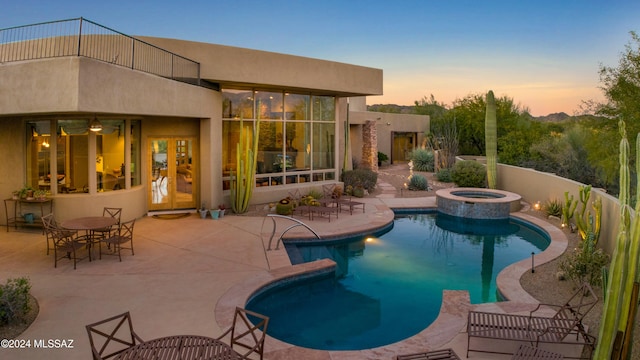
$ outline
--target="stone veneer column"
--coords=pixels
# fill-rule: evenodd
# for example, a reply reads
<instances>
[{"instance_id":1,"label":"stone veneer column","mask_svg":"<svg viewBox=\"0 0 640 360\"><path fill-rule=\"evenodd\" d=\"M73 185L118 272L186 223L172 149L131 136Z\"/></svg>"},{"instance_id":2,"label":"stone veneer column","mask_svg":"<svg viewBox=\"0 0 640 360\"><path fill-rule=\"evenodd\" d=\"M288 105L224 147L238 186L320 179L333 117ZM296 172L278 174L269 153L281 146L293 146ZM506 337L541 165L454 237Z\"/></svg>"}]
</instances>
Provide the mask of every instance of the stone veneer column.
<instances>
[{"instance_id":1,"label":"stone veneer column","mask_svg":"<svg viewBox=\"0 0 640 360\"><path fill-rule=\"evenodd\" d=\"M372 120L367 120L363 126L363 132L362 136L363 138L362 161L362 167L378 172L377 145L377 131L376 122Z\"/></svg>"}]
</instances>

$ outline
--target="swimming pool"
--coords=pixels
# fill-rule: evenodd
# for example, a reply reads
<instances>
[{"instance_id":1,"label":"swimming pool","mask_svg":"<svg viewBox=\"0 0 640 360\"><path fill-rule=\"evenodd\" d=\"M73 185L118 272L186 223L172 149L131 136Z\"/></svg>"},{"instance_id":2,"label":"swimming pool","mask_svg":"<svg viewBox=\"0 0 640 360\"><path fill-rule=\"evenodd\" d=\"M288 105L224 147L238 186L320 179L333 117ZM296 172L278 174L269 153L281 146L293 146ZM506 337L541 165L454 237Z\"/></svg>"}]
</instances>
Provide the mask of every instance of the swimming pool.
<instances>
[{"instance_id":1,"label":"swimming pool","mask_svg":"<svg viewBox=\"0 0 640 360\"><path fill-rule=\"evenodd\" d=\"M353 350L377 347L407 338L421 331L434 321L440 310L443 290L469 290L472 303L497 301L495 278L504 267L542 251L549 245L549 238L539 229L514 220L470 220L432 212L397 214L391 231L377 237L353 238L326 246L288 245L288 250L296 262L330 257L338 264L337 276L324 276L311 280L291 281L254 295L247 304L247 308L270 316L269 335L285 342L304 347L328 350Z\"/></svg>"}]
</instances>

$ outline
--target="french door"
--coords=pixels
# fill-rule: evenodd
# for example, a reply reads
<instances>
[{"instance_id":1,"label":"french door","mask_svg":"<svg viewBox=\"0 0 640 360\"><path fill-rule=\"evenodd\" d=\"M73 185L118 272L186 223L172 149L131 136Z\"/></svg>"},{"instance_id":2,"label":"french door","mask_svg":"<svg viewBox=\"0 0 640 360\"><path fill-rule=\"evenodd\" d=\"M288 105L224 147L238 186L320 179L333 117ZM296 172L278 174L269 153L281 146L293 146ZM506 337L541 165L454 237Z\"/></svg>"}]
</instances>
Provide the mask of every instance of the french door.
<instances>
[{"instance_id":1,"label":"french door","mask_svg":"<svg viewBox=\"0 0 640 360\"><path fill-rule=\"evenodd\" d=\"M195 208L197 196L197 161L195 152L196 146L196 139L191 137L150 137L148 150L149 170L149 210L153 211Z\"/></svg>"}]
</instances>

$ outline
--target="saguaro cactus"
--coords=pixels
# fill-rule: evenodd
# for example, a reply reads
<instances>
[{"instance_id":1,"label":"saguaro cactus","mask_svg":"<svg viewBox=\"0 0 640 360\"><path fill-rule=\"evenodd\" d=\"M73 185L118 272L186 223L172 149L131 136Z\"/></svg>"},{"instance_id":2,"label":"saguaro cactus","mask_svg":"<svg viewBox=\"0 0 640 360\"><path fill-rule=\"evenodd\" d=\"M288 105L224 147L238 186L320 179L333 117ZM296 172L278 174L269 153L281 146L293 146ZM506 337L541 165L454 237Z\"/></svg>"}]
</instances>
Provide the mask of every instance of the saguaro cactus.
<instances>
[{"instance_id":1,"label":"saguaro cactus","mask_svg":"<svg viewBox=\"0 0 640 360\"><path fill-rule=\"evenodd\" d=\"M496 175L497 177L497 131L496 108L496 104L493 92L491 90L487 93L486 100L485 129L485 139L487 166L487 184L490 189L495 189L497 185Z\"/></svg>"},{"instance_id":2,"label":"saguaro cactus","mask_svg":"<svg viewBox=\"0 0 640 360\"><path fill-rule=\"evenodd\" d=\"M236 173L231 172L230 191L230 195L232 208L235 213L243 213L247 211L252 194L255 178L258 141L260 124L259 114L253 125L253 137L244 134L243 119L240 120L240 139L236 145L236 151L237 155L236 164ZM258 109L260 108L258 102Z\"/></svg>"},{"instance_id":3,"label":"saguaro cactus","mask_svg":"<svg viewBox=\"0 0 640 360\"><path fill-rule=\"evenodd\" d=\"M593 359L610 359L617 331L625 332L627 328L628 316L628 311L631 301L631 293L634 281L637 281L637 258L640 240L639 217L635 215L630 232L630 216L629 194L630 190L628 157L629 153L629 144L627 140L624 121L619 122L621 138L619 159L620 165L620 193L619 197L620 213L620 221L619 230L608 275L606 293L603 310L603 315L600 325L597 348ZM640 156L640 135L636 143L636 153ZM636 205L636 213L640 209L640 205Z\"/></svg>"}]
</instances>

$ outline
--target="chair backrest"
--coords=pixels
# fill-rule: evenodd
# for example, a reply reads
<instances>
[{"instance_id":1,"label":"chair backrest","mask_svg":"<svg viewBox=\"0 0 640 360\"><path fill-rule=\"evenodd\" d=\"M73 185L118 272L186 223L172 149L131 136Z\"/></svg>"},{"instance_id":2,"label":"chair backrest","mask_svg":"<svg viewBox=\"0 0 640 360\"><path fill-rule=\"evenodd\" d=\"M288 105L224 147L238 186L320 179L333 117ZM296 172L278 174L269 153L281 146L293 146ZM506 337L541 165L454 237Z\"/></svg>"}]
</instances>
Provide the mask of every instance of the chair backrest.
<instances>
[{"instance_id":1,"label":"chair backrest","mask_svg":"<svg viewBox=\"0 0 640 360\"><path fill-rule=\"evenodd\" d=\"M130 347L144 341L134 332L132 324L131 317L129 311L125 313L111 317L101 321L91 324L85 326L88 334L94 360L108 359L117 355Z\"/></svg>"},{"instance_id":2,"label":"chair backrest","mask_svg":"<svg viewBox=\"0 0 640 360\"><path fill-rule=\"evenodd\" d=\"M45 230L52 227L55 227L57 224L54 217L53 213L49 213L49 214L42 216L41 219L43 223L43 226Z\"/></svg>"},{"instance_id":3,"label":"chair backrest","mask_svg":"<svg viewBox=\"0 0 640 360\"><path fill-rule=\"evenodd\" d=\"M554 330L557 337L561 339L568 335L573 328L578 327L580 331L584 331L582 322L584 318L594 307L598 301L598 297L597 296L589 284L585 283L579 288L578 288L568 301L560 307L553 317L554 325L558 328Z\"/></svg>"},{"instance_id":4,"label":"chair backrest","mask_svg":"<svg viewBox=\"0 0 640 360\"><path fill-rule=\"evenodd\" d=\"M333 184L329 184L327 185L323 185L323 197L327 199L329 199L333 198L335 185Z\"/></svg>"},{"instance_id":5,"label":"chair backrest","mask_svg":"<svg viewBox=\"0 0 640 360\"><path fill-rule=\"evenodd\" d=\"M582 322L587 313L591 311L598 301L598 297L597 296L589 284L584 283L572 296L557 312L554 316L555 319L560 320L569 320L578 322Z\"/></svg>"},{"instance_id":6,"label":"chair backrest","mask_svg":"<svg viewBox=\"0 0 640 360\"><path fill-rule=\"evenodd\" d=\"M119 236L122 238L132 239L133 237L133 232L135 223L135 219L129 221L121 223L119 229Z\"/></svg>"},{"instance_id":7,"label":"chair backrest","mask_svg":"<svg viewBox=\"0 0 640 360\"><path fill-rule=\"evenodd\" d=\"M120 224L122 209L123 208L116 208L104 207L103 212L103 216L109 216L116 219L117 220L117 224Z\"/></svg>"},{"instance_id":8,"label":"chair backrest","mask_svg":"<svg viewBox=\"0 0 640 360\"><path fill-rule=\"evenodd\" d=\"M269 317L244 309L236 307L233 324L231 330L231 339L230 344L232 347L237 346L248 350L245 354L241 354L244 359L253 353L259 354L261 360L263 358L264 344Z\"/></svg>"}]
</instances>

